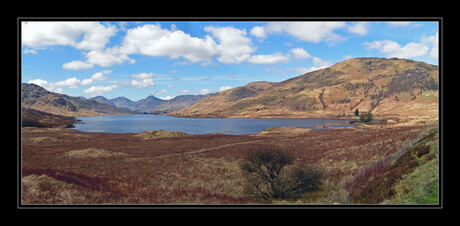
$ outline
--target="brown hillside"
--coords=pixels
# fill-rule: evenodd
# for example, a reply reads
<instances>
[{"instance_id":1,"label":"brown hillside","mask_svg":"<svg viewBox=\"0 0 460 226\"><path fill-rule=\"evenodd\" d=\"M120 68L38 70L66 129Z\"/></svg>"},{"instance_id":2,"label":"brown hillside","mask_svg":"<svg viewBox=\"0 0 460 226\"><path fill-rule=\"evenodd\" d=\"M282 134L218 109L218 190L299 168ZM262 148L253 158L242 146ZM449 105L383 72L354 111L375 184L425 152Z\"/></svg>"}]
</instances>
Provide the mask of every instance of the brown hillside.
<instances>
[{"instance_id":1,"label":"brown hillside","mask_svg":"<svg viewBox=\"0 0 460 226\"><path fill-rule=\"evenodd\" d=\"M79 121L72 117L57 115L23 107L21 110L21 126L24 127L65 127L65 128L69 127L73 127L73 125Z\"/></svg>"},{"instance_id":2,"label":"brown hillside","mask_svg":"<svg viewBox=\"0 0 460 226\"><path fill-rule=\"evenodd\" d=\"M203 99L191 106L171 113L171 115L182 117L247 117L274 118L291 117L295 118L306 117L335 117L352 116L357 108L360 112L371 111L375 116L401 122L430 121L438 120L438 67L421 62L393 58L389 59L381 58L355 58L338 63L330 67L307 73L279 83L258 82L224 91Z\"/></svg>"},{"instance_id":3,"label":"brown hillside","mask_svg":"<svg viewBox=\"0 0 460 226\"><path fill-rule=\"evenodd\" d=\"M129 114L134 112L127 110L118 108L112 105L92 100L60 94L48 91L40 86L33 84L21 83L21 106L45 112L66 116L90 116L97 115L120 114Z\"/></svg>"}]
</instances>

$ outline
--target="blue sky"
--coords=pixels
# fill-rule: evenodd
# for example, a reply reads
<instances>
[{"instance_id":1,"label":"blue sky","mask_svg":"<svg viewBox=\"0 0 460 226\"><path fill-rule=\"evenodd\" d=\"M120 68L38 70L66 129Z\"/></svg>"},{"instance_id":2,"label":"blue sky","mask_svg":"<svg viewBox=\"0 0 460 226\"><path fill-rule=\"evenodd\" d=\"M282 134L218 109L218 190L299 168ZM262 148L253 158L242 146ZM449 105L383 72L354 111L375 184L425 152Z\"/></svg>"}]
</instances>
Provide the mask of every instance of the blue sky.
<instances>
[{"instance_id":1,"label":"blue sky","mask_svg":"<svg viewBox=\"0 0 460 226\"><path fill-rule=\"evenodd\" d=\"M278 82L352 58L361 57L395 57L416 60L438 65L438 22L360 22L332 21L327 22L311 21L279 22L272 21L242 22L154 22L105 22L101 21L87 22L68 22L22 22L22 82L37 84L51 91L74 96L92 97L102 95L108 98L123 96L135 101L151 95L164 99L186 94L206 94L240 86L256 81L265 81Z\"/></svg>"}]
</instances>

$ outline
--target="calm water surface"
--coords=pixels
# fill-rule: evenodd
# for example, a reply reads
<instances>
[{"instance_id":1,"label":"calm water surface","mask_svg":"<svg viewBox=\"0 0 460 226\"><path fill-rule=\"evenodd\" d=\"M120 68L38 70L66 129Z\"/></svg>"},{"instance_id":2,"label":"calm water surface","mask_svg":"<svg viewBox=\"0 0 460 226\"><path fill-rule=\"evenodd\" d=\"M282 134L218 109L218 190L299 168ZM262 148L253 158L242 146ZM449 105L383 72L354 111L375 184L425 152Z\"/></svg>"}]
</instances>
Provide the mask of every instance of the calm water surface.
<instances>
[{"instance_id":1,"label":"calm water surface","mask_svg":"<svg viewBox=\"0 0 460 226\"><path fill-rule=\"evenodd\" d=\"M254 134L270 127L285 126L290 126L303 128L307 128L328 125L331 127L347 127L351 126L347 120L339 119L309 119L305 118L299 119L258 119L236 118L180 118L169 116L146 114L138 114L134 115L117 115L103 116L75 117L81 121L81 124L76 124L74 129L86 132L126 133L137 133L152 130L162 130L182 132L190 134L203 134L216 133L236 135L249 134Z\"/></svg>"}]
</instances>

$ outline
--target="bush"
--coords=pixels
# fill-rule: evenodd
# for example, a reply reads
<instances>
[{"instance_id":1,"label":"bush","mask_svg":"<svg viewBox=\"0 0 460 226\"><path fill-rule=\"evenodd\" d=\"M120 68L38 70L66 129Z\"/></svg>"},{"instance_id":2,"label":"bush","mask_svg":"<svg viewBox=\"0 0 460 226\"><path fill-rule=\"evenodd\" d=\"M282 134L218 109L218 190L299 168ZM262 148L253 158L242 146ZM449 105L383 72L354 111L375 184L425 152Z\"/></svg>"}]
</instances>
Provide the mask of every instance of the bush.
<instances>
[{"instance_id":1,"label":"bush","mask_svg":"<svg viewBox=\"0 0 460 226\"><path fill-rule=\"evenodd\" d=\"M289 171L287 166L293 164L293 156L288 153L272 147L263 148L248 152L247 157L240 166L248 182L244 191L253 198L269 201L277 199L289 199L291 200L299 198L305 193L319 190L322 183L323 174L321 170L305 165L291 167Z\"/></svg>"},{"instance_id":2,"label":"bush","mask_svg":"<svg viewBox=\"0 0 460 226\"><path fill-rule=\"evenodd\" d=\"M373 117L372 113L370 112L362 112L360 116L360 121L363 122L367 122L365 123L372 121Z\"/></svg>"}]
</instances>

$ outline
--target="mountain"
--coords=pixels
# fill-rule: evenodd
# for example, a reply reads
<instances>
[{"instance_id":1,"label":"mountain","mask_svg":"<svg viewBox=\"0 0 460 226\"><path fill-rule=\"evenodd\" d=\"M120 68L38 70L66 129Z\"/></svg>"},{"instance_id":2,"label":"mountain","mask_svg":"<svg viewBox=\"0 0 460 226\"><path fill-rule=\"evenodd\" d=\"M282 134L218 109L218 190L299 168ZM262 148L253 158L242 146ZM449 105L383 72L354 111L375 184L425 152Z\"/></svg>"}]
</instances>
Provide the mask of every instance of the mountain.
<instances>
[{"instance_id":1,"label":"mountain","mask_svg":"<svg viewBox=\"0 0 460 226\"><path fill-rule=\"evenodd\" d=\"M40 86L33 84L21 83L21 106L49 113L67 116L88 116L97 115L120 114L132 114L132 111L121 109L109 104L99 102L95 100L85 99L78 97L72 97L64 94L60 94L48 91Z\"/></svg>"},{"instance_id":2,"label":"mountain","mask_svg":"<svg viewBox=\"0 0 460 226\"><path fill-rule=\"evenodd\" d=\"M119 108L140 112L146 112L156 114L160 114L169 112L187 107L191 105L205 97L206 97L212 94L208 94L206 95L181 95L169 100L164 100L151 96L137 101L133 101L125 97L119 97L111 99L110 100L102 96L99 96L91 98L90 99L103 103L106 103L115 106Z\"/></svg>"},{"instance_id":3,"label":"mountain","mask_svg":"<svg viewBox=\"0 0 460 226\"><path fill-rule=\"evenodd\" d=\"M205 95L183 95L177 96L169 100L164 101L151 110L150 111L151 113L158 114L162 114L181 109L189 106L204 98L205 97L209 96L212 94L209 94Z\"/></svg>"},{"instance_id":4,"label":"mountain","mask_svg":"<svg viewBox=\"0 0 460 226\"><path fill-rule=\"evenodd\" d=\"M146 112L150 111L165 101L154 96L152 95L146 98L135 102L134 108L131 108L129 109L137 111L142 112Z\"/></svg>"},{"instance_id":5,"label":"mountain","mask_svg":"<svg viewBox=\"0 0 460 226\"><path fill-rule=\"evenodd\" d=\"M94 100L100 102L100 103L104 103L115 106L111 101L106 98L102 96L97 96L95 97L89 98L90 100Z\"/></svg>"},{"instance_id":6,"label":"mountain","mask_svg":"<svg viewBox=\"0 0 460 226\"><path fill-rule=\"evenodd\" d=\"M125 109L132 110L131 108L133 105L135 103L127 98L123 97L118 97L116 98L108 100L114 105L119 108Z\"/></svg>"},{"instance_id":7,"label":"mountain","mask_svg":"<svg viewBox=\"0 0 460 226\"><path fill-rule=\"evenodd\" d=\"M294 118L311 117L317 118L326 117L353 116L355 110L368 111L380 116L399 119L434 120L438 118L438 67L427 63L395 58L388 59L382 58L356 58L337 63L330 67L311 72L280 82L258 82L227 90L205 98L188 107L169 113L169 115L180 117L246 117L275 118L290 117Z\"/></svg>"}]
</instances>

